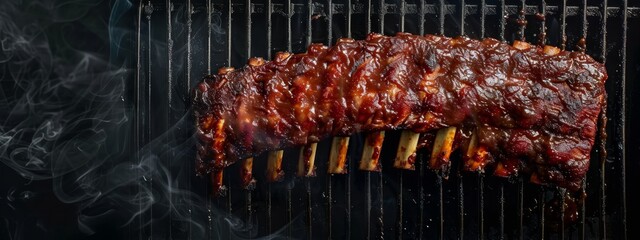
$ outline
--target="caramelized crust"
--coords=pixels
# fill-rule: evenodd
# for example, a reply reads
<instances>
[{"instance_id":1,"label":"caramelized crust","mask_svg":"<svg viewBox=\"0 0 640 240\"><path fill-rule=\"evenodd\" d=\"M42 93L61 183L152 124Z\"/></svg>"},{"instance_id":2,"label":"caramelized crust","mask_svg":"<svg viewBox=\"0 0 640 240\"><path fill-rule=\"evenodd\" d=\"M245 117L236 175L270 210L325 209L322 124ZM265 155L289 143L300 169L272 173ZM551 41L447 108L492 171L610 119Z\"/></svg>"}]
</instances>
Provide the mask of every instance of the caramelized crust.
<instances>
[{"instance_id":1,"label":"caramelized crust","mask_svg":"<svg viewBox=\"0 0 640 240\"><path fill-rule=\"evenodd\" d=\"M271 61L253 59L250 64L239 70L226 69L219 74L205 77L193 94L198 140L198 172L202 174L217 171L234 162L268 151L303 145L333 136L348 136L355 133L405 129L420 133L436 131L448 127L471 130L474 135L473 146L479 153L469 153L476 161L465 167L473 170L486 165L495 169L495 174L509 176L523 172L534 173L537 181L577 190L588 169L591 148L594 143L598 118L605 93L604 84L607 78L604 66L583 53L563 51L551 56L545 54L542 47L517 48L494 39L475 40L461 37L453 38L432 35L420 36L401 33L393 37L371 34L364 40L341 39L334 47L312 44L307 52L298 54L280 53Z\"/></svg>"}]
</instances>

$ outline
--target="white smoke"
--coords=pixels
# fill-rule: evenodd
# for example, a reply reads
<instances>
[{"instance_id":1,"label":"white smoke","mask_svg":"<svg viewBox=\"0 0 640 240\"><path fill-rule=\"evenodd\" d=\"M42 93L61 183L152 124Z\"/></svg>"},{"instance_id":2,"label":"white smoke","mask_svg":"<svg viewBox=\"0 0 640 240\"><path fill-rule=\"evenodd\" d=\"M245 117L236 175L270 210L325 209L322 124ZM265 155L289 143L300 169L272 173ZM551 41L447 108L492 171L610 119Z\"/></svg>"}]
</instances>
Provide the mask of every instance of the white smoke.
<instances>
[{"instance_id":1,"label":"white smoke","mask_svg":"<svg viewBox=\"0 0 640 240\"><path fill-rule=\"evenodd\" d=\"M189 181L194 176L193 159L195 149L193 138L186 133L193 125L188 112L164 133L139 149L135 149L132 139L135 108L130 97L135 65L131 58L136 31L130 14L137 12L137 6L126 0L117 0L113 3L88 0L27 1L17 0L1 0L0 6L0 173L5 174L0 180L0 238L20 239L46 236L63 239L67 234L100 235L113 228L138 230L140 236L154 236L156 231L165 236L167 226L181 223L193 240L207 237L237 239L256 236L257 228L208 204L204 197L184 187L181 181ZM225 35L220 14L212 14L212 41L216 44L222 42ZM297 217L294 222L264 239L278 238L278 233L291 228L302 229L303 219ZM174 56L185 56L186 46L174 46ZM173 61L173 68L183 72L187 61ZM151 54L161 56L156 46ZM194 37L201 36L207 32L194 32ZM112 7L110 12L105 12L105 6ZM167 43L151 42L159 46ZM65 232L60 232L64 224Z\"/></svg>"},{"instance_id":2,"label":"white smoke","mask_svg":"<svg viewBox=\"0 0 640 240\"><path fill-rule=\"evenodd\" d=\"M104 224L126 227L135 222L140 229L171 214L172 220L189 222L193 236L203 236L204 228L193 216L204 216L204 201L189 191L176 187L177 175L191 173L194 169L184 169L177 160L176 166L167 166L163 160L193 149L191 138L170 136L177 131L172 129L158 139L174 139L170 141L155 140L141 149L127 149L131 134L131 100L127 101L127 81L133 73L120 53L133 29L118 28L116 24L133 5L127 1L119 1L114 4L108 24L98 7L106 4L89 0L57 1L28 1L11 0L0 2L0 159L3 168L10 168L16 178L6 176L0 186L10 188L0 200L11 213L0 216L7 230L6 236L16 240L25 237L32 228L39 228L46 232L60 226L46 226L43 219L46 211L35 219L11 218L29 211L25 206L25 201L43 201L46 196L53 194L62 205L67 205L77 222L74 228L89 236ZM140 219L151 210L155 209L152 219ZM38 188L42 183L51 184L49 189ZM36 221L38 226L29 226L28 221ZM177 125L188 125L183 118Z\"/></svg>"}]
</instances>

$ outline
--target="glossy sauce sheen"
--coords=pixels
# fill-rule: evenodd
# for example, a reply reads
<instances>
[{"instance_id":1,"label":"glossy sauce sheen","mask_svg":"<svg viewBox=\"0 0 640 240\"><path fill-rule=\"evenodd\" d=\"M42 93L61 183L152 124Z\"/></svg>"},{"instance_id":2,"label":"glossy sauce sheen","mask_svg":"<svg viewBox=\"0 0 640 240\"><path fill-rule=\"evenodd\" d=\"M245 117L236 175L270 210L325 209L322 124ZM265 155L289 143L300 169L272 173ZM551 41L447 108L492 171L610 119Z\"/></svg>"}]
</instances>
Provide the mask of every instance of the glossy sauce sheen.
<instances>
[{"instance_id":1,"label":"glossy sauce sheen","mask_svg":"<svg viewBox=\"0 0 640 240\"><path fill-rule=\"evenodd\" d=\"M273 60L258 64L250 64L239 70L206 77L195 90L193 96L198 138L198 172L202 174L221 169L237 160L257 155L267 151L302 145L333 136L348 136L357 132L363 132L406 129L421 133L434 131L448 126L476 130L479 145L486 148L494 162L501 162L507 174L536 173L539 181L572 189L578 188L588 169L590 153L596 133L598 119L605 93L604 84L607 78L604 66L583 53L563 51L553 56L546 56L541 48L534 46L523 51L494 39L475 40L461 37L453 38L432 35L420 36L401 33L393 37L371 34L363 42L344 38L331 48L313 43L306 53L295 54L279 53ZM224 120L224 128L216 132L216 124Z\"/></svg>"}]
</instances>

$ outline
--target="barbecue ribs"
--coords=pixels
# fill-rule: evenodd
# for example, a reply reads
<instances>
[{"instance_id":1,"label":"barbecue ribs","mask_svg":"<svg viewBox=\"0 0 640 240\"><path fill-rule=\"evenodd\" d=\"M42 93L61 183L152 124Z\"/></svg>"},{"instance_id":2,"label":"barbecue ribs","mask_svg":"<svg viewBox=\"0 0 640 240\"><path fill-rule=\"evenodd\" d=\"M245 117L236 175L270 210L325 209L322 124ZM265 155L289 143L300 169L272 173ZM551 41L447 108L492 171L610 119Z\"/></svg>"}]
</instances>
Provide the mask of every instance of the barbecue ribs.
<instances>
[{"instance_id":1,"label":"barbecue ribs","mask_svg":"<svg viewBox=\"0 0 640 240\"><path fill-rule=\"evenodd\" d=\"M584 53L565 51L549 46L541 47L518 41L512 46L494 39L475 40L462 37L452 38L430 35L422 36L400 33L393 37L371 34L364 40L340 39L333 47L311 44L305 54L278 53L272 61L252 57L243 69L222 68L217 75L207 76L195 89L193 99L198 141L197 170L199 174L213 173L214 178L221 178L221 169L237 161L255 156L264 152L311 144L329 137L346 137L359 132L370 132L366 142L372 146L361 164L361 169L379 170L377 158L385 130L404 130L396 167L412 169L416 148L433 147L428 165L432 168L446 172L449 167L449 154L459 148L464 162L461 166L468 171L492 171L495 176L510 176L526 173L535 183L550 184L574 190L579 188L589 166L590 153L596 134L598 117L605 99L604 84L607 78L604 66ZM301 156L311 153L307 148ZM367 162L371 155L375 161Z\"/></svg>"}]
</instances>

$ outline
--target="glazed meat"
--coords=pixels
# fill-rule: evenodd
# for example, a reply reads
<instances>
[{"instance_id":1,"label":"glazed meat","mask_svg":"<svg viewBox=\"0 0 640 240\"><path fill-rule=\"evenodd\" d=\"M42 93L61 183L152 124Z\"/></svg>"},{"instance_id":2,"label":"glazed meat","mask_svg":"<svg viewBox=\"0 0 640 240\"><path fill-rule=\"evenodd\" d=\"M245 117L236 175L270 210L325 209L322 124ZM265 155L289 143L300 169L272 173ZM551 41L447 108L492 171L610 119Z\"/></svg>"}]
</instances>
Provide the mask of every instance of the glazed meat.
<instances>
[{"instance_id":1,"label":"glazed meat","mask_svg":"<svg viewBox=\"0 0 640 240\"><path fill-rule=\"evenodd\" d=\"M447 146L446 137L441 140L438 136L450 136L448 155L455 148L463 149L464 169L474 171L493 169L495 175L508 176L527 172L534 182L552 184L574 190L578 188L588 169L590 153L597 132L597 122L605 97L604 84L607 78L604 66L582 52L560 51L556 48L544 48L520 42L512 46L494 39L475 40L462 37L454 38L430 35L422 36L401 33L393 37L371 34L364 40L341 39L333 47L311 44L305 54L278 53L271 62L253 57L243 69L222 68L217 75L208 76L196 87L193 97L198 143L197 172L203 174L217 171L239 160L252 157L265 152L313 143L329 137L349 136L355 133L400 130L422 133L419 147ZM441 170L448 170L447 161L434 161L429 166Z\"/></svg>"}]
</instances>

